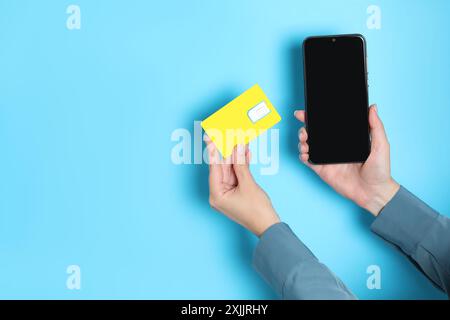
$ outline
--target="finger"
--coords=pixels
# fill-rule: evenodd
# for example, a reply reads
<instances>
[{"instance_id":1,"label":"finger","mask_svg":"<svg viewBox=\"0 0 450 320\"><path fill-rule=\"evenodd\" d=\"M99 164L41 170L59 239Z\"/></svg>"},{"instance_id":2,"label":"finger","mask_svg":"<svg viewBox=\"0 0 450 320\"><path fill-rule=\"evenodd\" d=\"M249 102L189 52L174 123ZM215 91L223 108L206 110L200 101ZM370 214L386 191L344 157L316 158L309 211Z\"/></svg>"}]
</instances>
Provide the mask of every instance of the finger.
<instances>
[{"instance_id":1,"label":"finger","mask_svg":"<svg viewBox=\"0 0 450 320\"><path fill-rule=\"evenodd\" d=\"M217 194L220 190L220 186L222 182L223 173L222 172L222 166L220 156L216 147L215 144L210 142L207 146L209 161L209 185L211 194Z\"/></svg>"},{"instance_id":2,"label":"finger","mask_svg":"<svg viewBox=\"0 0 450 320\"><path fill-rule=\"evenodd\" d=\"M295 112L294 110L294 115L299 121L304 122L305 122L305 111L303 110L296 110Z\"/></svg>"},{"instance_id":3,"label":"finger","mask_svg":"<svg viewBox=\"0 0 450 320\"><path fill-rule=\"evenodd\" d=\"M309 164L308 159L309 161L309 154L307 153L303 153L299 155L299 159L304 163L308 165Z\"/></svg>"},{"instance_id":4,"label":"finger","mask_svg":"<svg viewBox=\"0 0 450 320\"><path fill-rule=\"evenodd\" d=\"M300 150L300 151L302 154L305 153L309 153L309 145L305 143L301 143Z\"/></svg>"},{"instance_id":5,"label":"finger","mask_svg":"<svg viewBox=\"0 0 450 320\"><path fill-rule=\"evenodd\" d=\"M251 171L250 173L249 166L248 158L246 155L246 146L245 146L241 144L237 145L233 151L233 168L237 178L239 184L243 183L252 178Z\"/></svg>"},{"instance_id":6,"label":"finger","mask_svg":"<svg viewBox=\"0 0 450 320\"><path fill-rule=\"evenodd\" d=\"M208 154L210 171L211 170L219 170L216 168L219 168L220 170L221 162L220 156L216 147L213 142L207 145Z\"/></svg>"},{"instance_id":7,"label":"finger","mask_svg":"<svg viewBox=\"0 0 450 320\"><path fill-rule=\"evenodd\" d=\"M232 185L236 184L236 179L235 174L233 168L233 163L234 159L233 154L228 157L222 160L222 180L225 183Z\"/></svg>"},{"instance_id":8,"label":"finger","mask_svg":"<svg viewBox=\"0 0 450 320\"><path fill-rule=\"evenodd\" d=\"M307 130L303 127L299 129L299 138L300 142L306 142L308 138Z\"/></svg>"},{"instance_id":9,"label":"finger","mask_svg":"<svg viewBox=\"0 0 450 320\"><path fill-rule=\"evenodd\" d=\"M299 142L298 145L298 149L300 153L308 153L309 151L309 145L305 142Z\"/></svg>"},{"instance_id":10,"label":"finger","mask_svg":"<svg viewBox=\"0 0 450 320\"><path fill-rule=\"evenodd\" d=\"M247 143L246 148L246 159L247 163L250 163L252 158L252 155L248 145Z\"/></svg>"},{"instance_id":11,"label":"finger","mask_svg":"<svg viewBox=\"0 0 450 320\"><path fill-rule=\"evenodd\" d=\"M210 137L205 133L203 137L203 139L207 145L209 143L212 141Z\"/></svg>"},{"instance_id":12,"label":"finger","mask_svg":"<svg viewBox=\"0 0 450 320\"><path fill-rule=\"evenodd\" d=\"M211 138L205 133L203 137L203 140L206 144L207 148L211 148L211 146L212 144L215 148L215 145Z\"/></svg>"},{"instance_id":13,"label":"finger","mask_svg":"<svg viewBox=\"0 0 450 320\"><path fill-rule=\"evenodd\" d=\"M217 148L214 143L209 136L205 133L203 137L204 142L206 143L206 147L208 152L209 164L214 163L218 164L218 160L220 160L220 156L218 152Z\"/></svg>"},{"instance_id":14,"label":"finger","mask_svg":"<svg viewBox=\"0 0 450 320\"><path fill-rule=\"evenodd\" d=\"M376 150L383 147L388 145L388 142L383 123L379 117L377 107L376 105L372 105L369 110L369 121L372 149Z\"/></svg>"}]
</instances>

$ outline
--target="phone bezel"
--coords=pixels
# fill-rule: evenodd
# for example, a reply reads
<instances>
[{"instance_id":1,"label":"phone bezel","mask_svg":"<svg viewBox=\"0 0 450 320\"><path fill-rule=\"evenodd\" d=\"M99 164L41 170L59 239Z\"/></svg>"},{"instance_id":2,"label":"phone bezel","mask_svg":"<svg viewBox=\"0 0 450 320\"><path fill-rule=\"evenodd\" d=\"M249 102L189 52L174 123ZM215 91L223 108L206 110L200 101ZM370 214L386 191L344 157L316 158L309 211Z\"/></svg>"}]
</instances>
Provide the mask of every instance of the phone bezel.
<instances>
[{"instance_id":1,"label":"phone bezel","mask_svg":"<svg viewBox=\"0 0 450 320\"><path fill-rule=\"evenodd\" d=\"M364 60L363 58L364 68L366 93L367 109L367 120L369 117L369 98L368 87L369 89L368 80L367 51L366 46L366 42L365 37L361 34L340 34L336 35L330 35L310 36L304 39L302 45L303 67L304 90L305 108L305 127L308 131L308 116L307 108L308 104L307 99L307 92L306 69L305 46L308 41L319 39L330 39L334 42L338 42L339 38L349 37L352 38L357 38L361 40L363 44L363 48ZM312 164L328 164L351 163L361 163L366 162L367 158L363 160L347 161L331 162L316 162L312 160L310 155L308 162ZM368 141L368 157L371 151L371 147L370 128L369 123L367 123Z\"/></svg>"}]
</instances>

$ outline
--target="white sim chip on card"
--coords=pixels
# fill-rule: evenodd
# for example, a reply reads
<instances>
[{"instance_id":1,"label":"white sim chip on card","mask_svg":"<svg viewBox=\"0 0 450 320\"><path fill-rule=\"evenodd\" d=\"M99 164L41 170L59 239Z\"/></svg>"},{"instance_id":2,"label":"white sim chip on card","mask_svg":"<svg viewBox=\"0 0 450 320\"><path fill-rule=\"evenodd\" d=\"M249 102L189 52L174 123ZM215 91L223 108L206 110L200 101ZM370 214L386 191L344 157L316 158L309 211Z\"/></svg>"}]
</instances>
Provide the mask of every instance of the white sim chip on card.
<instances>
[{"instance_id":1,"label":"white sim chip on card","mask_svg":"<svg viewBox=\"0 0 450 320\"><path fill-rule=\"evenodd\" d=\"M251 108L247 113L248 116L253 123L255 123L263 118L270 113L270 110L264 100L263 102L258 103L255 107Z\"/></svg>"}]
</instances>

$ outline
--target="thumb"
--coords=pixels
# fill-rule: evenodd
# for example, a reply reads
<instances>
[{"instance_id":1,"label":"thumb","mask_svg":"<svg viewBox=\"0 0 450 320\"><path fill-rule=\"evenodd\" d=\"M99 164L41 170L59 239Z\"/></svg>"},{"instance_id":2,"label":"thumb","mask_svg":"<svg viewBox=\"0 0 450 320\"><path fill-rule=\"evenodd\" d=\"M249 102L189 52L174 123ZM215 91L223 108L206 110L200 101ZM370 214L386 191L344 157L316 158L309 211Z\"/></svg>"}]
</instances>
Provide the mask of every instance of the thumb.
<instances>
[{"instance_id":1,"label":"thumb","mask_svg":"<svg viewBox=\"0 0 450 320\"><path fill-rule=\"evenodd\" d=\"M378 150L388 145L388 142L383 123L382 122L378 115L377 105L372 105L369 110L369 122L371 138L371 144L373 150Z\"/></svg>"},{"instance_id":2,"label":"thumb","mask_svg":"<svg viewBox=\"0 0 450 320\"><path fill-rule=\"evenodd\" d=\"M248 145L238 144L233 152L233 168L237 179L239 184L247 181L252 179L251 173L249 169L249 158L247 154Z\"/></svg>"}]
</instances>

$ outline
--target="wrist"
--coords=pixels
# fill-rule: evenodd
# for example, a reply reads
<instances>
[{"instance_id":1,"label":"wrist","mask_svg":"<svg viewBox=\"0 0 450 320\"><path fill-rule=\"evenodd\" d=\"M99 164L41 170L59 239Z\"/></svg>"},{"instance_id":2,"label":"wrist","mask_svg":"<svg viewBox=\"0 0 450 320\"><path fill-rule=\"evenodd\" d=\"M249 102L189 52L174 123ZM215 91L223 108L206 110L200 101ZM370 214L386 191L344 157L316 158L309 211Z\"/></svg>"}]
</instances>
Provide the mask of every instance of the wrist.
<instances>
[{"instance_id":1,"label":"wrist","mask_svg":"<svg viewBox=\"0 0 450 320\"><path fill-rule=\"evenodd\" d=\"M366 203L363 207L376 217L386 205L395 195L399 191L400 185L396 181L391 178L387 182L381 185L374 188L374 192L370 194Z\"/></svg>"},{"instance_id":2,"label":"wrist","mask_svg":"<svg viewBox=\"0 0 450 320\"><path fill-rule=\"evenodd\" d=\"M273 225L281 222L281 221L275 211L273 211L269 216L268 214L265 218L261 218L258 222L258 224L254 226L251 230L257 237L259 237L268 229Z\"/></svg>"}]
</instances>

